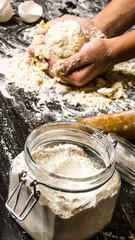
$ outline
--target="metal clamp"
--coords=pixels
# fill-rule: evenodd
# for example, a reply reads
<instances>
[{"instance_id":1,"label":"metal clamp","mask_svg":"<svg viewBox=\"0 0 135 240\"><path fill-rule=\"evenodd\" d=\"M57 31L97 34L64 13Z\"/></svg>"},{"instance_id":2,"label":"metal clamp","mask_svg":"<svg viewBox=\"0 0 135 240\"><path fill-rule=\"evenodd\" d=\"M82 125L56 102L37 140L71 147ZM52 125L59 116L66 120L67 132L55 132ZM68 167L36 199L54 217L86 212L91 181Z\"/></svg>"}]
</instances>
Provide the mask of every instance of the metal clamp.
<instances>
[{"instance_id":1,"label":"metal clamp","mask_svg":"<svg viewBox=\"0 0 135 240\"><path fill-rule=\"evenodd\" d=\"M26 179L27 173L26 171L22 171L19 175L19 181L18 183L11 193L6 202L6 207L12 216L16 219L20 221L22 221L26 218L33 208L37 202L39 198L41 192L36 190L37 180L32 181L29 186L33 188L32 192L28 198L25 205L22 210L18 213L15 212L18 204L22 188L23 185L26 185ZM13 199L16 193L16 196L14 201ZM31 202L31 206L30 204ZM13 206L10 206L11 205Z\"/></svg>"}]
</instances>

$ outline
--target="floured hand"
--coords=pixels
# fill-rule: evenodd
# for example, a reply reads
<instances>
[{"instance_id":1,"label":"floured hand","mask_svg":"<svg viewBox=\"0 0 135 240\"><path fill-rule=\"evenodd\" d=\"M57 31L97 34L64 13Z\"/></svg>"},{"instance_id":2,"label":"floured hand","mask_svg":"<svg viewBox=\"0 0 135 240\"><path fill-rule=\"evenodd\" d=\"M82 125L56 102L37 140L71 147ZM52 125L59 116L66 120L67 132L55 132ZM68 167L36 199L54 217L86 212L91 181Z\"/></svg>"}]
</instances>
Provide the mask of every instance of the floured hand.
<instances>
[{"instance_id":1,"label":"floured hand","mask_svg":"<svg viewBox=\"0 0 135 240\"><path fill-rule=\"evenodd\" d=\"M110 57L111 53L111 49L109 44L109 40L105 39L94 39L94 40L84 45L79 52L72 56L64 60L63 59L63 63L59 65L57 61L57 65L54 65L54 70L55 74L60 76L62 80L62 81L78 86L82 86L86 84L94 78L100 74L108 70L112 65Z\"/></svg>"}]
</instances>

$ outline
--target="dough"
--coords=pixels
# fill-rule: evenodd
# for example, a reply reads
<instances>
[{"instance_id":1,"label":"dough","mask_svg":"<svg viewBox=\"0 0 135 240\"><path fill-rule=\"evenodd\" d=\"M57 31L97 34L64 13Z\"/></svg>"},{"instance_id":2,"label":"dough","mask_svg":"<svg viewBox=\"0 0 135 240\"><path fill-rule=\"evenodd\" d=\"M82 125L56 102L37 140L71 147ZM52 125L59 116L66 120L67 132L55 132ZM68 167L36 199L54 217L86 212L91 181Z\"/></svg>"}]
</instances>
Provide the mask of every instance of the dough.
<instances>
[{"instance_id":1,"label":"dough","mask_svg":"<svg viewBox=\"0 0 135 240\"><path fill-rule=\"evenodd\" d=\"M59 22L51 27L48 32L45 36L45 44L49 46L56 55L60 58L66 58L72 55L76 52L78 52L81 48L89 39L76 21L72 20L65 20L67 21Z\"/></svg>"}]
</instances>

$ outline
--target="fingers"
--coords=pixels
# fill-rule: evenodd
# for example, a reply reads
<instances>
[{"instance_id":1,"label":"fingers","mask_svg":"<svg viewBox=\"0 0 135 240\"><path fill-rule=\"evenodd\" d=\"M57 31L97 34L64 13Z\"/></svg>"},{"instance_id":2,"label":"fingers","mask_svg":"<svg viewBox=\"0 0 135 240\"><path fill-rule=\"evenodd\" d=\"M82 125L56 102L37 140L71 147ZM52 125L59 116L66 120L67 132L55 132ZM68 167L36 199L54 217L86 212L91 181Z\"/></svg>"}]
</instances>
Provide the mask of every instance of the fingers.
<instances>
[{"instance_id":1,"label":"fingers","mask_svg":"<svg viewBox=\"0 0 135 240\"><path fill-rule=\"evenodd\" d=\"M56 74L60 75L64 75L70 72L71 71L83 66L89 65L93 64L94 60L94 54L91 53L89 54L91 46L91 43L86 43L81 49L80 51L76 53L72 56L68 58L63 60L63 63L59 65L57 64L58 65L53 67L55 68L54 70Z\"/></svg>"},{"instance_id":2,"label":"fingers","mask_svg":"<svg viewBox=\"0 0 135 240\"><path fill-rule=\"evenodd\" d=\"M50 56L49 62L49 66L48 71L50 76L54 77L55 76L55 72L53 70L53 65L57 63L58 59L58 57L52 53Z\"/></svg>"},{"instance_id":3,"label":"fingers","mask_svg":"<svg viewBox=\"0 0 135 240\"><path fill-rule=\"evenodd\" d=\"M30 45L27 50L29 56L34 56L34 54L36 46L32 45Z\"/></svg>"},{"instance_id":4,"label":"fingers","mask_svg":"<svg viewBox=\"0 0 135 240\"><path fill-rule=\"evenodd\" d=\"M98 40L94 40L83 45L83 46L80 51L75 54L72 56L66 59L64 59L62 64L55 66L55 73L59 75L64 78L64 75L66 75L72 71L77 69L78 68L88 65L90 66L94 64L95 65L98 67L97 71L103 67L104 68L106 67L103 65L107 65L108 67L109 61L108 63L109 57L109 52L107 47L106 46L106 40L102 39L96 39Z\"/></svg>"},{"instance_id":5,"label":"fingers","mask_svg":"<svg viewBox=\"0 0 135 240\"><path fill-rule=\"evenodd\" d=\"M72 71L69 73L65 75L61 76L62 82L68 83L72 85L79 86L77 87L81 87L83 86L92 80L96 75L95 76L95 71L93 71L94 66L93 64L91 65L85 66L75 69L77 70Z\"/></svg>"}]
</instances>

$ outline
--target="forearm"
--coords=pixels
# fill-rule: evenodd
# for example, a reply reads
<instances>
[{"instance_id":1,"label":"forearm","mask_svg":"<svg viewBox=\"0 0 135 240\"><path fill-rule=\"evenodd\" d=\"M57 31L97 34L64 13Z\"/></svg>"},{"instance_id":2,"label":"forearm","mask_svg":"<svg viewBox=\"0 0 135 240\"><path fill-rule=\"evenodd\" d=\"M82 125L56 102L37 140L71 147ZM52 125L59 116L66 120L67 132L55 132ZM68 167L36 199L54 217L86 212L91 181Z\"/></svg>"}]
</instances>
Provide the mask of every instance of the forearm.
<instances>
[{"instance_id":1,"label":"forearm","mask_svg":"<svg viewBox=\"0 0 135 240\"><path fill-rule=\"evenodd\" d=\"M110 60L112 64L116 64L121 62L131 60L129 59L135 58L135 30L121 36L110 39L107 40L108 47L110 50Z\"/></svg>"},{"instance_id":2,"label":"forearm","mask_svg":"<svg viewBox=\"0 0 135 240\"><path fill-rule=\"evenodd\" d=\"M135 24L135 0L112 0L100 13L93 18L93 22L95 26L99 29L109 38L121 35L122 34L132 26Z\"/></svg>"}]
</instances>

